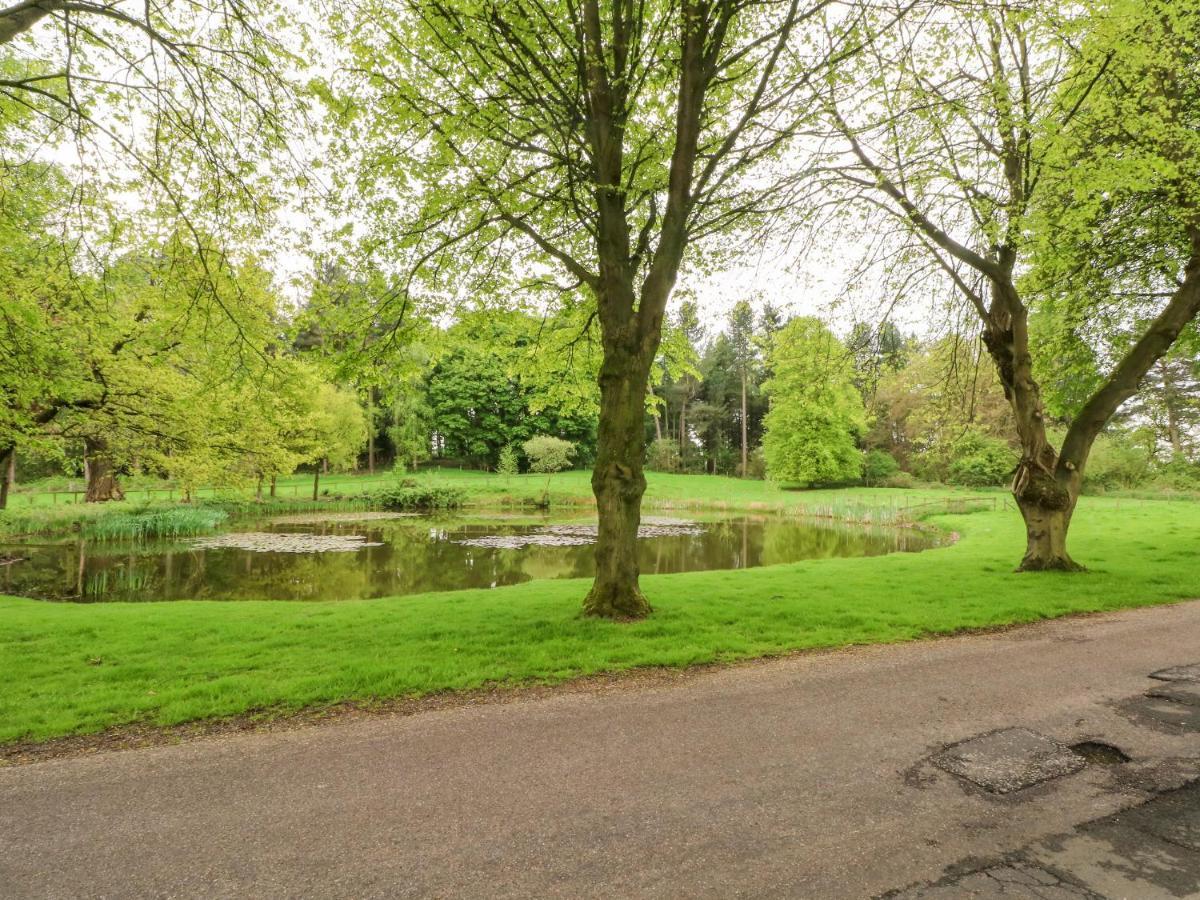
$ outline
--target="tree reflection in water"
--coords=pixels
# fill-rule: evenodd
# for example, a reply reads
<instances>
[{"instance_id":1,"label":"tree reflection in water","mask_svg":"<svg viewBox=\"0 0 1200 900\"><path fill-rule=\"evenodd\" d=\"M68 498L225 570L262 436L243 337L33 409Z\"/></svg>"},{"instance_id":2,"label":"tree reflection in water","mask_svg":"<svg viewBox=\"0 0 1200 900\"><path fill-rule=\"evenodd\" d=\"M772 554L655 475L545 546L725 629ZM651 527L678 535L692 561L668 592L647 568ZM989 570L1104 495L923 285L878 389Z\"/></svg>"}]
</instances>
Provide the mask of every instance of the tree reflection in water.
<instances>
[{"instance_id":1,"label":"tree reflection in water","mask_svg":"<svg viewBox=\"0 0 1200 900\"><path fill-rule=\"evenodd\" d=\"M532 545L516 548L463 545L460 541L484 536L532 534L550 524L588 523L589 517L504 516L492 522L464 517L349 520L343 516L334 520L245 525L245 530L326 535L360 535L379 546L366 546L352 552L265 552L234 548L200 549L183 542L150 544L73 542L8 545L0 554L25 557L24 561L0 568L0 592L57 600L82 602L199 599L327 600L358 599L516 584L528 580L591 576L593 547ZM822 558L868 556L925 549L933 543L929 536L912 530L867 528L821 523L774 515L700 517L698 532L646 537L639 542L641 571L648 574L744 568Z\"/></svg>"}]
</instances>

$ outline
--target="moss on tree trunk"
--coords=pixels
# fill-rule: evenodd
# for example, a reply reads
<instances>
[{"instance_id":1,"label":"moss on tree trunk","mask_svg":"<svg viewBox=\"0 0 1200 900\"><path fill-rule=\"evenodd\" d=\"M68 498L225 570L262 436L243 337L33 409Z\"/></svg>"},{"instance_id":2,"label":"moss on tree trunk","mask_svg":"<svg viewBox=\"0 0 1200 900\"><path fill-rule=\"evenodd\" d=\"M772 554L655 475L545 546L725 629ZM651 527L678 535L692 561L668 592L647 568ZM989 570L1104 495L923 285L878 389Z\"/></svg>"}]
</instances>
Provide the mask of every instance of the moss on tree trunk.
<instances>
[{"instance_id":1,"label":"moss on tree trunk","mask_svg":"<svg viewBox=\"0 0 1200 900\"><path fill-rule=\"evenodd\" d=\"M647 616L652 609L640 589L637 543L641 501L646 485L643 468L644 442L644 402L648 369L640 360L617 352L605 360L601 374L601 407L597 455L592 477L592 485L597 504L599 524L595 555L596 569L595 580L584 602L584 614L614 619L635 619Z\"/></svg>"}]
</instances>

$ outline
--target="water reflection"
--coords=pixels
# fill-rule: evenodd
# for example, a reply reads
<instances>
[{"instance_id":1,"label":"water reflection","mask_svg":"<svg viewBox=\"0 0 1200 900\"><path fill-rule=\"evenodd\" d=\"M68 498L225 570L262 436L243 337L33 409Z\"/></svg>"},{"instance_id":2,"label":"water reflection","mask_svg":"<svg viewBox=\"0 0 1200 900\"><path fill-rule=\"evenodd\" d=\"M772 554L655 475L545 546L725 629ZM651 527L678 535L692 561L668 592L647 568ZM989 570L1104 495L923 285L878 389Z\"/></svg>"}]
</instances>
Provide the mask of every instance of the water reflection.
<instances>
[{"instance_id":1,"label":"water reflection","mask_svg":"<svg viewBox=\"0 0 1200 900\"><path fill-rule=\"evenodd\" d=\"M588 523L588 517L539 518L521 515L488 522L463 518L409 518L389 520L261 523L243 530L324 535L362 535L371 544L350 552L264 552L230 547L199 549L186 542L151 544L126 543L90 544L86 542L13 544L0 549L0 556L22 556L24 561L0 567L0 592L75 602L198 599L256 599L279 600L355 599L515 584L535 579L590 576L593 564L593 546L526 546L519 549L464 545L458 541L486 536L534 533L549 523ZM649 537L639 540L640 562L644 574L744 568L820 558L868 556L927 548L931 538L913 531L840 526L769 515L699 518L700 532Z\"/></svg>"}]
</instances>

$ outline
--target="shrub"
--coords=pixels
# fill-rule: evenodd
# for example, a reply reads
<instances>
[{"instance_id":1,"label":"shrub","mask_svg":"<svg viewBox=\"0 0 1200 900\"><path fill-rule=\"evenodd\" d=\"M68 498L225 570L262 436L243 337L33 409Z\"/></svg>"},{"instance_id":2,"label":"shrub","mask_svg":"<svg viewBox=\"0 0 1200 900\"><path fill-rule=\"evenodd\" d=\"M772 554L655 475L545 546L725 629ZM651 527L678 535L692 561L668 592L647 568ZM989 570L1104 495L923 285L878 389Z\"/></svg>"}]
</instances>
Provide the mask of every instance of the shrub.
<instances>
[{"instance_id":1,"label":"shrub","mask_svg":"<svg viewBox=\"0 0 1200 900\"><path fill-rule=\"evenodd\" d=\"M746 470L742 475L747 478L761 480L766 478L766 460L762 446L753 449L748 455Z\"/></svg>"},{"instance_id":2,"label":"shrub","mask_svg":"<svg viewBox=\"0 0 1200 900\"><path fill-rule=\"evenodd\" d=\"M969 430L953 444L947 480L952 484L975 487L1002 485L1015 469L1016 457L1007 443L974 430Z\"/></svg>"},{"instance_id":3,"label":"shrub","mask_svg":"<svg viewBox=\"0 0 1200 900\"><path fill-rule=\"evenodd\" d=\"M371 505L382 509L399 511L456 509L463 505L465 498L465 491L455 487L436 485L416 485L407 480L369 492L366 496Z\"/></svg>"},{"instance_id":4,"label":"shrub","mask_svg":"<svg viewBox=\"0 0 1200 900\"><path fill-rule=\"evenodd\" d=\"M1176 456L1170 461L1160 467L1154 478L1154 483L1159 487L1171 490L1188 491L1200 489L1200 464L1194 463L1181 456Z\"/></svg>"},{"instance_id":5,"label":"shrub","mask_svg":"<svg viewBox=\"0 0 1200 900\"><path fill-rule=\"evenodd\" d=\"M1151 457L1145 449L1139 448L1123 435L1101 434L1093 445L1084 474L1084 487L1089 490L1133 489L1143 484L1149 479Z\"/></svg>"},{"instance_id":6,"label":"shrub","mask_svg":"<svg viewBox=\"0 0 1200 900\"><path fill-rule=\"evenodd\" d=\"M569 467L576 452L575 444L553 436L540 435L525 441L522 448L530 464L530 470L537 473L550 474Z\"/></svg>"},{"instance_id":7,"label":"shrub","mask_svg":"<svg viewBox=\"0 0 1200 900\"><path fill-rule=\"evenodd\" d=\"M518 454L515 446L510 443L501 449L499 455L496 468L497 473L507 477L518 474L519 469Z\"/></svg>"},{"instance_id":8,"label":"shrub","mask_svg":"<svg viewBox=\"0 0 1200 900\"><path fill-rule=\"evenodd\" d=\"M904 471L897 471L880 481L880 485L884 487L893 488L910 489L916 487L916 479L912 474Z\"/></svg>"},{"instance_id":9,"label":"shrub","mask_svg":"<svg viewBox=\"0 0 1200 900\"><path fill-rule=\"evenodd\" d=\"M881 484L889 478L900 472L900 465L891 454L885 451L876 449L866 452L863 469L863 477L865 484L869 486Z\"/></svg>"}]
</instances>

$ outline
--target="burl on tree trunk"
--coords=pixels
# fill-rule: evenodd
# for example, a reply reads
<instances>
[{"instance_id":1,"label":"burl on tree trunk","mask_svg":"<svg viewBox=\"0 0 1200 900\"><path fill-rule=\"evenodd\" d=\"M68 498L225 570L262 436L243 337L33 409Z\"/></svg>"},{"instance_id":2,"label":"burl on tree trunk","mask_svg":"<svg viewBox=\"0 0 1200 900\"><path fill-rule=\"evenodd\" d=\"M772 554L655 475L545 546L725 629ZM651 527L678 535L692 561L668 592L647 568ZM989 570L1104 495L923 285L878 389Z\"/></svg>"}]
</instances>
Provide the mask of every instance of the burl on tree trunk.
<instances>
[{"instance_id":1,"label":"burl on tree trunk","mask_svg":"<svg viewBox=\"0 0 1200 900\"><path fill-rule=\"evenodd\" d=\"M110 456L106 445L103 441L89 438L85 440L85 452L87 464L87 486L85 498L86 502L104 502L123 499L124 495L117 479L116 469Z\"/></svg>"},{"instance_id":2,"label":"burl on tree trunk","mask_svg":"<svg viewBox=\"0 0 1200 900\"><path fill-rule=\"evenodd\" d=\"M1084 567L1073 560L1067 551L1066 541L1071 519L1078 497L1078 488L1073 484L1064 484L1054 475L1023 461L1013 481L1013 494L1026 526L1027 549L1017 571L1083 571Z\"/></svg>"},{"instance_id":3,"label":"burl on tree trunk","mask_svg":"<svg viewBox=\"0 0 1200 900\"><path fill-rule=\"evenodd\" d=\"M637 534L640 522L640 504L646 485L643 468L645 396L648 368L641 360L622 354L610 353L601 366L601 408L597 455L591 481L597 504L599 525L595 556L596 568L595 580L584 602L584 614L617 620L643 618L652 611L638 584Z\"/></svg>"}]
</instances>

